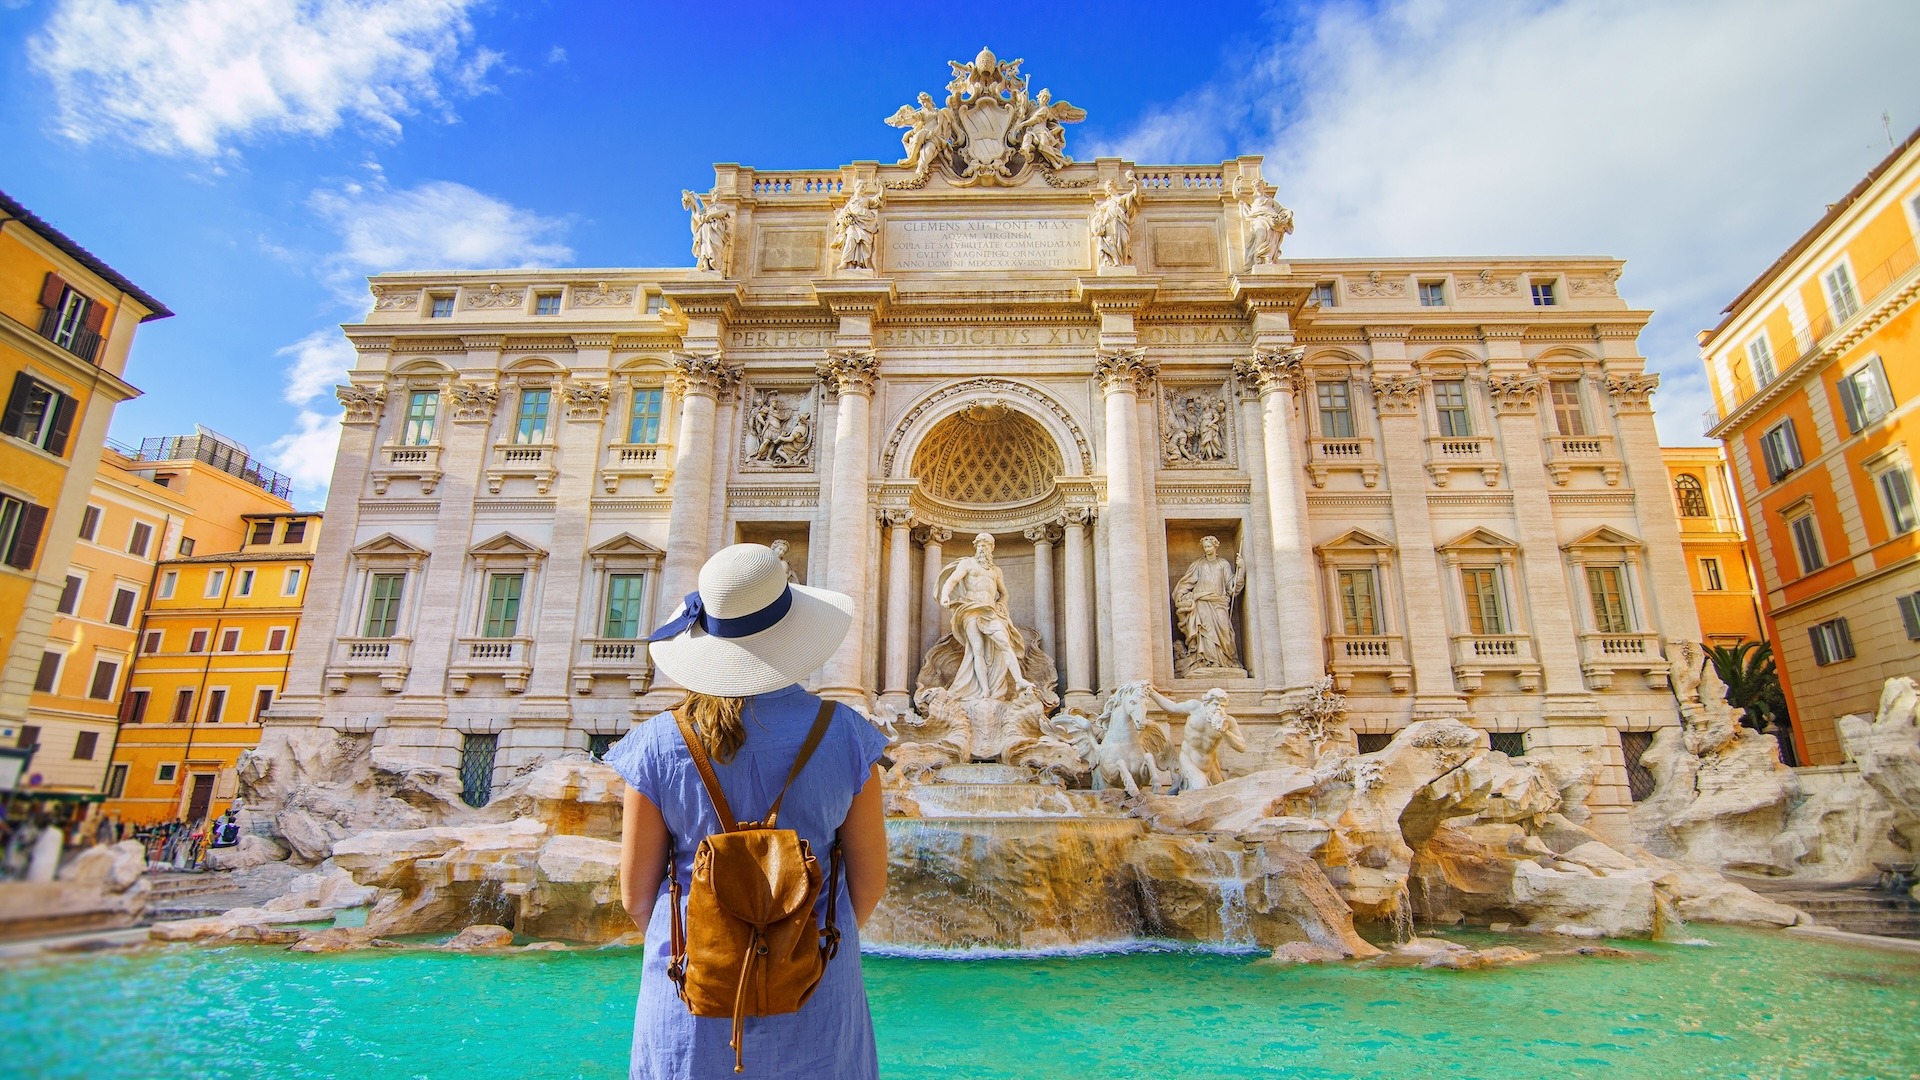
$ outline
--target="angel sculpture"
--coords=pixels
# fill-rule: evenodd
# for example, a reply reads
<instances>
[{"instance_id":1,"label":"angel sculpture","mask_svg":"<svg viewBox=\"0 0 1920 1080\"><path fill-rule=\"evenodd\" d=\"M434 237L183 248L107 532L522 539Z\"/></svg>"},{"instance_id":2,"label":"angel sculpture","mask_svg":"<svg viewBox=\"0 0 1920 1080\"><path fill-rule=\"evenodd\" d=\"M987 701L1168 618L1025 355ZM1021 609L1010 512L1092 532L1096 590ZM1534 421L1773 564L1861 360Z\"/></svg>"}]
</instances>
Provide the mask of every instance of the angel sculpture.
<instances>
[{"instance_id":1,"label":"angel sculpture","mask_svg":"<svg viewBox=\"0 0 1920 1080\"><path fill-rule=\"evenodd\" d=\"M692 252L695 258L695 270L725 273L730 242L733 210L717 201L718 188L704 198L692 190L683 190L683 208L692 214L690 225L693 237Z\"/></svg>"},{"instance_id":2,"label":"angel sculpture","mask_svg":"<svg viewBox=\"0 0 1920 1080\"><path fill-rule=\"evenodd\" d=\"M1281 249L1284 238L1294 230L1293 212L1277 203L1272 194L1256 188L1251 199L1244 204L1243 213L1247 227L1245 256L1248 267L1279 264L1281 260Z\"/></svg>"},{"instance_id":3,"label":"angel sculpture","mask_svg":"<svg viewBox=\"0 0 1920 1080\"><path fill-rule=\"evenodd\" d=\"M1043 163L1047 168L1057 170L1072 162L1064 152L1065 134L1061 124L1081 122L1088 114L1065 101L1053 102L1049 89L1043 89L1031 102L1031 111L1016 126L1014 133L1018 149L1028 160Z\"/></svg>"},{"instance_id":4,"label":"angel sculpture","mask_svg":"<svg viewBox=\"0 0 1920 1080\"><path fill-rule=\"evenodd\" d=\"M918 107L904 105L884 121L887 125L905 129L902 135L904 156L898 164L913 169L916 176L925 174L932 166L946 143L950 119L946 111L937 106L929 94L922 92L918 95Z\"/></svg>"}]
</instances>

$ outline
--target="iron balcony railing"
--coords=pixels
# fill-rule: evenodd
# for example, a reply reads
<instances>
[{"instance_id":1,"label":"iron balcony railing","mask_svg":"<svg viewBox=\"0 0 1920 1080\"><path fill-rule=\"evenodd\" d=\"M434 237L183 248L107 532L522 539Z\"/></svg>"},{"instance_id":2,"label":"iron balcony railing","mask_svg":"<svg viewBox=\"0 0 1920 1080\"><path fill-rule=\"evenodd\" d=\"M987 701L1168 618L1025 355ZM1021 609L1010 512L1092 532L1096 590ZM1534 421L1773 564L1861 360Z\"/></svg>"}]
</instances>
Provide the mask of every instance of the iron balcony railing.
<instances>
[{"instance_id":1,"label":"iron balcony railing","mask_svg":"<svg viewBox=\"0 0 1920 1080\"><path fill-rule=\"evenodd\" d=\"M89 363L95 363L102 339L98 333L88 330L83 326L72 326L61 332L61 308L51 307L44 310L38 329L39 335Z\"/></svg>"},{"instance_id":2,"label":"iron balcony railing","mask_svg":"<svg viewBox=\"0 0 1920 1080\"><path fill-rule=\"evenodd\" d=\"M156 462L192 459L203 462L284 499L290 498L291 482L289 477L255 461L245 451L211 436L191 435L148 438L142 441L137 460Z\"/></svg>"}]
</instances>

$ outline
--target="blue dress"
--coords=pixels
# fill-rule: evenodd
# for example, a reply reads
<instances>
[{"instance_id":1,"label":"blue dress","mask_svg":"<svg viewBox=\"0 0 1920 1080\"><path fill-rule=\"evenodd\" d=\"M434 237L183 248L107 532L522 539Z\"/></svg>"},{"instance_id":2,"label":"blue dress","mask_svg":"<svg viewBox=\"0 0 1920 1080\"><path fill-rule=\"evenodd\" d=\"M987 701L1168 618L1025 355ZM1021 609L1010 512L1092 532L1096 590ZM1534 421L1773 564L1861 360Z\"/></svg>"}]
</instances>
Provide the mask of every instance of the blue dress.
<instances>
[{"instance_id":1,"label":"blue dress","mask_svg":"<svg viewBox=\"0 0 1920 1080\"><path fill-rule=\"evenodd\" d=\"M837 913L843 942L814 993L797 1013L747 1019L744 1032L745 1074L734 1074L730 1017L692 1017L665 971L670 949L667 886L663 880L648 927L630 1063L630 1080L676 1080L689 1077L840 1078L844 1080L878 1080L877 1057L860 962L859 936L842 874ZM659 809L668 827L684 894L694 853L702 839L721 827L672 715L663 713L637 726L605 754L604 761ZM825 874L833 837L885 747L887 738L857 712L838 705L825 737L785 798L777 825L795 830L810 844ZM730 807L740 821L764 818L818 712L820 699L795 686L748 698L742 714L747 738L733 762L713 764ZM824 922L825 896L816 911Z\"/></svg>"}]
</instances>

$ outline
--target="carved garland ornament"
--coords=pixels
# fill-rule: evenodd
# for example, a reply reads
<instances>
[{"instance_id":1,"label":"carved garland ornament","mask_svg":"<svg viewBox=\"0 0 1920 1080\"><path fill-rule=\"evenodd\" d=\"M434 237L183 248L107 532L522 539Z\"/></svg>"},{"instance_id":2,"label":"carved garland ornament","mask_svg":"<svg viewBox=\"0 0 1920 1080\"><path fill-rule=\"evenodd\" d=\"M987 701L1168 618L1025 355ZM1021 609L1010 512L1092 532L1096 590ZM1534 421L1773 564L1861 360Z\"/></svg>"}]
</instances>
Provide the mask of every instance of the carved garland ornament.
<instances>
[{"instance_id":1,"label":"carved garland ornament","mask_svg":"<svg viewBox=\"0 0 1920 1080\"><path fill-rule=\"evenodd\" d=\"M1572 277L1569 283L1571 292L1575 295L1617 296L1617 282L1621 274L1620 270L1612 268L1599 277Z\"/></svg>"},{"instance_id":2,"label":"carved garland ornament","mask_svg":"<svg viewBox=\"0 0 1920 1080\"><path fill-rule=\"evenodd\" d=\"M1538 396L1542 389L1542 380L1536 376L1512 375L1493 375L1488 378L1487 386L1493 397L1496 413L1504 415L1509 414L1531 413L1535 409Z\"/></svg>"},{"instance_id":3,"label":"carved garland ornament","mask_svg":"<svg viewBox=\"0 0 1920 1080\"><path fill-rule=\"evenodd\" d=\"M1383 278L1381 271L1370 271L1365 280L1347 279L1346 286L1348 294L1357 298L1399 297L1405 294L1406 282L1404 278Z\"/></svg>"},{"instance_id":4,"label":"carved garland ornament","mask_svg":"<svg viewBox=\"0 0 1920 1080\"><path fill-rule=\"evenodd\" d=\"M1656 374L1609 375L1606 380L1607 392L1614 397L1617 410L1622 413L1651 413L1650 397L1660 384L1660 376Z\"/></svg>"},{"instance_id":5,"label":"carved garland ornament","mask_svg":"<svg viewBox=\"0 0 1920 1080\"><path fill-rule=\"evenodd\" d=\"M503 309L519 307L524 303L525 289L507 289L495 282L484 292L467 292L466 297L466 308L471 309Z\"/></svg>"},{"instance_id":6,"label":"carved garland ornament","mask_svg":"<svg viewBox=\"0 0 1920 1080\"><path fill-rule=\"evenodd\" d=\"M344 422L351 424L374 423L386 401L387 393L385 387L344 385L336 385L336 396L346 410Z\"/></svg>"},{"instance_id":7,"label":"carved garland ornament","mask_svg":"<svg viewBox=\"0 0 1920 1080\"><path fill-rule=\"evenodd\" d=\"M1459 295L1471 297L1488 296L1509 296L1518 293L1517 277L1494 278L1492 270L1482 269L1475 277L1457 279L1456 290Z\"/></svg>"},{"instance_id":8,"label":"carved garland ornament","mask_svg":"<svg viewBox=\"0 0 1920 1080\"><path fill-rule=\"evenodd\" d=\"M421 294L420 289L387 289L376 286L371 289L374 299L374 310L379 311L404 311L417 310Z\"/></svg>"},{"instance_id":9,"label":"carved garland ornament","mask_svg":"<svg viewBox=\"0 0 1920 1080\"><path fill-rule=\"evenodd\" d=\"M1412 415L1417 411L1423 387L1422 380L1413 376L1376 376L1370 381L1379 412L1384 415Z\"/></svg>"},{"instance_id":10,"label":"carved garland ornament","mask_svg":"<svg viewBox=\"0 0 1920 1080\"><path fill-rule=\"evenodd\" d=\"M1044 392L1034 387L994 377L982 377L949 384L936 390L910 408L895 427L883 451L881 474L887 476L894 476L893 465L902 442L923 416L959 395L992 398L1016 395L1026 399L1051 415L1070 432L1080 459L1082 475L1093 472L1093 457L1090 443L1083 431L1063 406Z\"/></svg>"},{"instance_id":11,"label":"carved garland ornament","mask_svg":"<svg viewBox=\"0 0 1920 1080\"><path fill-rule=\"evenodd\" d=\"M616 307L629 305L634 302L635 290L627 286L614 287L603 281L597 282L592 289L575 287L570 293L569 300L574 307Z\"/></svg>"}]
</instances>

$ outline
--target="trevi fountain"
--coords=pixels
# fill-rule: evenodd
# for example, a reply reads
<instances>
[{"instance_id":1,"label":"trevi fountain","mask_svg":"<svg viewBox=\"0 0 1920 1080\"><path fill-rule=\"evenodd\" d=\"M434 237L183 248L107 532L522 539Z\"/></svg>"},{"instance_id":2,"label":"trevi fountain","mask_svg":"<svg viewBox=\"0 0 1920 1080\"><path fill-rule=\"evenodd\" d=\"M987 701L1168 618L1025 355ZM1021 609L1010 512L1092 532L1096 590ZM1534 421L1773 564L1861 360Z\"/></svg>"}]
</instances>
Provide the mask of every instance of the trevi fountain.
<instances>
[{"instance_id":1,"label":"trevi fountain","mask_svg":"<svg viewBox=\"0 0 1920 1080\"><path fill-rule=\"evenodd\" d=\"M1611 260L1288 261L1281 249L1294 221L1250 158L1190 169L1071 159L1062 126L1084 115L984 50L947 89L896 112L904 159L814 174L764 174L724 165L710 194L687 193L694 266L687 270L382 275L344 400L349 412L295 677L239 773L244 838L219 865L288 882L278 900L152 929L156 941L293 949L181 949L116 960L130 988L182 980L253 988L196 1001L257 1020L293 1011L326 1037L385 1048L398 1076L436 1071L405 1032L489 1040L527 1075L605 1072L531 1020L559 999L602 1020L548 1019L620 1062L638 937L618 898L621 781L593 753L678 697L597 615L608 573L644 574L649 596L675 596L718 543L771 542L802 579L864 597L865 616L813 689L853 705L888 733L889 893L862 936L887 1069L976 1075L1210 1075L1309 1062L1311 1075L1410 1074L1445 1052L1482 1075L1671 1074L1718 1053L1758 1073L1859 1073L1893 1044L1859 1025L1910 1025L1916 965L1777 931L1811 922L1742 880L1854 881L1912 858L1920 833L1920 690L1893 678L1876 715L1841 722L1851 770L1812 788L1726 703L1691 614L1634 336L1647 316L1620 303ZM1691 988L1723 974L1769 981L1835 1046L1779 1056L1742 1027L1756 1000ZM1543 463L1537 399L1545 378L1573 380L1606 439ZM1627 634L1596 629L1562 564L1622 567L1640 598ZM525 626L494 641L470 625L484 580L509 571L532 581ZM366 581L402 574L406 606L391 640L363 633ZM393 419L423 393L444 401L446 431L418 453L394 440ZM549 284L570 296L568 336L536 340L516 304ZM1406 307L1407 280L1444 274L1462 299L1443 319ZM327 1074L274 1034L235 1057L290 1075ZM528 394L566 407L566 421L528 441L505 428ZM1527 274L1580 282L1550 319L1525 306ZM425 321L421 297L463 297L452 326ZM1628 764L1652 774L1651 795L1627 797ZM1722 1050L1689 1048L1686 1031L1727 1032ZM1621 731L1652 733L1636 762L1623 759ZM462 1019L464 994L496 1014L491 1027ZM79 889L129 891L105 866ZM646 409L658 431L607 421ZM27 973L48 993L65 968Z\"/></svg>"}]
</instances>

